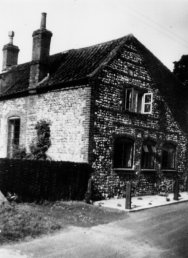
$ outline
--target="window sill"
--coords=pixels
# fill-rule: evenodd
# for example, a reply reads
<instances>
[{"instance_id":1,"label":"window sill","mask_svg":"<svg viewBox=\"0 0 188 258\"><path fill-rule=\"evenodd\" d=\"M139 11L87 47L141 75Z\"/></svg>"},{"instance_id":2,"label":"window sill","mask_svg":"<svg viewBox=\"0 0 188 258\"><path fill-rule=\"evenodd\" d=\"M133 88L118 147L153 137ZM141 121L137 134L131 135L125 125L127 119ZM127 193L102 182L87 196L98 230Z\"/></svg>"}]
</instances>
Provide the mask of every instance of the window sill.
<instances>
[{"instance_id":1,"label":"window sill","mask_svg":"<svg viewBox=\"0 0 188 258\"><path fill-rule=\"evenodd\" d=\"M156 169L151 169L153 168L149 169L141 169L141 172L156 172Z\"/></svg>"},{"instance_id":2,"label":"window sill","mask_svg":"<svg viewBox=\"0 0 188 258\"><path fill-rule=\"evenodd\" d=\"M113 170L122 171L134 171L134 169L132 168L113 168Z\"/></svg>"},{"instance_id":3,"label":"window sill","mask_svg":"<svg viewBox=\"0 0 188 258\"><path fill-rule=\"evenodd\" d=\"M153 113L151 112L152 113L147 113L132 111L124 109L123 109L123 113L128 114L136 115L139 116L139 115L142 116L152 116Z\"/></svg>"},{"instance_id":4,"label":"window sill","mask_svg":"<svg viewBox=\"0 0 188 258\"><path fill-rule=\"evenodd\" d=\"M135 173L135 169L131 168L113 168L113 172L118 173L133 174Z\"/></svg>"},{"instance_id":5,"label":"window sill","mask_svg":"<svg viewBox=\"0 0 188 258\"><path fill-rule=\"evenodd\" d=\"M161 169L162 172L176 172L178 170L174 169Z\"/></svg>"}]
</instances>

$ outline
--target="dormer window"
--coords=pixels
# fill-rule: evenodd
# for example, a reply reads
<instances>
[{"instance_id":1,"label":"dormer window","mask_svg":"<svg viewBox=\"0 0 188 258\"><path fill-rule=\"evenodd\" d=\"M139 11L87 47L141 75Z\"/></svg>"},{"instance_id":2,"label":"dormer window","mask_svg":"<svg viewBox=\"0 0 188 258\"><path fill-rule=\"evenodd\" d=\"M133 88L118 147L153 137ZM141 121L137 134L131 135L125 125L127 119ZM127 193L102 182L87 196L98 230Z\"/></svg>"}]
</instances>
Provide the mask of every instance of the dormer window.
<instances>
[{"instance_id":1,"label":"dormer window","mask_svg":"<svg viewBox=\"0 0 188 258\"><path fill-rule=\"evenodd\" d=\"M137 90L133 88L128 88L125 90L124 101L124 110L137 113L150 114L152 113L152 109L153 95L152 93L144 93L141 91Z\"/></svg>"}]
</instances>

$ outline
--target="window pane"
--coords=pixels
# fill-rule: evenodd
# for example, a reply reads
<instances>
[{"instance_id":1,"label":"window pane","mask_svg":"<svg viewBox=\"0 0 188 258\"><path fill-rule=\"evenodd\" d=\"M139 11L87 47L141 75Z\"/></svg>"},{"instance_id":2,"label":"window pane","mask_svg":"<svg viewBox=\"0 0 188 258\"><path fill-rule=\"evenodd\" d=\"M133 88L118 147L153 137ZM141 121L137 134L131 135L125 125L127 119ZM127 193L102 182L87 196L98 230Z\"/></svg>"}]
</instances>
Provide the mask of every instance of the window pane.
<instances>
[{"instance_id":1,"label":"window pane","mask_svg":"<svg viewBox=\"0 0 188 258\"><path fill-rule=\"evenodd\" d=\"M14 120L14 137L13 141L14 139L14 144L17 145L19 144L19 140L20 128L20 121L21 120L18 119Z\"/></svg>"},{"instance_id":2,"label":"window pane","mask_svg":"<svg viewBox=\"0 0 188 258\"><path fill-rule=\"evenodd\" d=\"M133 141L132 141L128 139L123 138L121 139L117 139L115 143L114 150L114 167L117 168L130 168L132 167L133 157Z\"/></svg>"},{"instance_id":3,"label":"window pane","mask_svg":"<svg viewBox=\"0 0 188 258\"><path fill-rule=\"evenodd\" d=\"M145 93L143 97L142 112L146 114L152 113L152 100L153 99L152 95L153 97L152 93Z\"/></svg>"},{"instance_id":4,"label":"window pane","mask_svg":"<svg viewBox=\"0 0 188 258\"><path fill-rule=\"evenodd\" d=\"M126 168L132 167L132 153L133 149L132 147L132 143L124 142L123 145L123 158L122 156L123 163L123 167Z\"/></svg>"},{"instance_id":5,"label":"window pane","mask_svg":"<svg viewBox=\"0 0 188 258\"><path fill-rule=\"evenodd\" d=\"M174 146L171 144L167 145L166 143L163 147L162 154L162 169L174 169L175 167L175 154L176 150L175 146Z\"/></svg>"},{"instance_id":6,"label":"window pane","mask_svg":"<svg viewBox=\"0 0 188 258\"><path fill-rule=\"evenodd\" d=\"M140 113L141 113L142 103L142 94L138 94L137 107L137 112Z\"/></svg>"},{"instance_id":7,"label":"window pane","mask_svg":"<svg viewBox=\"0 0 188 258\"><path fill-rule=\"evenodd\" d=\"M126 92L125 107L125 109L130 111L131 110L132 96L132 89L127 89Z\"/></svg>"},{"instance_id":8,"label":"window pane","mask_svg":"<svg viewBox=\"0 0 188 258\"><path fill-rule=\"evenodd\" d=\"M14 148L19 145L20 131L20 119L18 118L14 118L16 119L10 119L8 122L8 156L10 159L13 155Z\"/></svg>"},{"instance_id":9,"label":"window pane","mask_svg":"<svg viewBox=\"0 0 188 258\"><path fill-rule=\"evenodd\" d=\"M145 103L151 103L151 94L146 94L145 97Z\"/></svg>"},{"instance_id":10,"label":"window pane","mask_svg":"<svg viewBox=\"0 0 188 258\"><path fill-rule=\"evenodd\" d=\"M122 159L123 161L123 144L120 144L122 143L117 141L115 144L114 151L114 167L118 168L123 166Z\"/></svg>"},{"instance_id":11,"label":"window pane","mask_svg":"<svg viewBox=\"0 0 188 258\"><path fill-rule=\"evenodd\" d=\"M154 168L155 156L155 151L156 149L154 143L148 142L146 143L144 143L142 149L141 164L141 168L144 169L152 169Z\"/></svg>"},{"instance_id":12,"label":"window pane","mask_svg":"<svg viewBox=\"0 0 188 258\"><path fill-rule=\"evenodd\" d=\"M145 104L144 109L145 114L146 113L150 113L151 111L151 104Z\"/></svg>"}]
</instances>

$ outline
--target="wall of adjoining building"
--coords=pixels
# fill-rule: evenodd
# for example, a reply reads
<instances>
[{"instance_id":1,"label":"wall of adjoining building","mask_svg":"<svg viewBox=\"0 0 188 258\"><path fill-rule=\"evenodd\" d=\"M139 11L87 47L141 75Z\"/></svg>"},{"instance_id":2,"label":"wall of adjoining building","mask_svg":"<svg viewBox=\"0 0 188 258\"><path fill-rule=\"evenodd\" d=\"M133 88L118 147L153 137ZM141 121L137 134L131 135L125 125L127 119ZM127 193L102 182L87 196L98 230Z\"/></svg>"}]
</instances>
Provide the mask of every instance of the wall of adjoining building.
<instances>
[{"instance_id":1,"label":"wall of adjoining building","mask_svg":"<svg viewBox=\"0 0 188 258\"><path fill-rule=\"evenodd\" d=\"M93 198L99 199L102 198L109 198L113 196L124 196L126 184L127 180L132 180L134 187L134 194L140 195L143 194L153 194L158 191L158 187L161 182L166 180L171 181L177 176L174 171L169 172L161 170L161 163L162 145L166 142L173 142L176 146L176 169L177 169L182 190L186 169L186 138L176 121L174 121L173 116L171 112L160 93L155 83L152 79L144 64L144 61L134 45L125 45L116 58L109 63L101 72L98 78L93 81L93 93L95 100L93 101L92 116L93 125L92 129L91 152L91 160L92 166L95 172L93 175ZM122 110L124 89L132 86L145 89L153 93L153 110L152 114L140 114ZM113 157L114 139L117 135L131 137L134 141L134 160L133 169L125 171L116 171L113 167ZM156 142L156 158L154 171L147 171L141 170L141 156L143 140L150 139Z\"/></svg>"},{"instance_id":2,"label":"wall of adjoining building","mask_svg":"<svg viewBox=\"0 0 188 258\"><path fill-rule=\"evenodd\" d=\"M26 147L28 153L29 151L29 147L36 135L35 124L40 120L50 121L51 139L52 144L47 153L53 160L60 160L80 162L88 162L89 127L90 117L89 118L90 106L90 88L86 86L63 90L59 90L36 95L30 95L26 97L4 100L0 101L0 111L1 109L0 118L0 157L2 158L7 157L8 129L8 119L11 117L20 117L21 122L20 129L20 147Z\"/></svg>"}]
</instances>

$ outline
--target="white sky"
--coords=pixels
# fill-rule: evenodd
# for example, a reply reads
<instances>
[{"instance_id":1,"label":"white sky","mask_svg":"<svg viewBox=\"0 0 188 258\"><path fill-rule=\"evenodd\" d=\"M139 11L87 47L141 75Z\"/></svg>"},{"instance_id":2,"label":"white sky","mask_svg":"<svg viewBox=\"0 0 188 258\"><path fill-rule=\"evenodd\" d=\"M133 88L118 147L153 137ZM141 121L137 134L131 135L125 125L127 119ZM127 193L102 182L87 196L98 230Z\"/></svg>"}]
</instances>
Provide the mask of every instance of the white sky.
<instances>
[{"instance_id":1,"label":"white sky","mask_svg":"<svg viewBox=\"0 0 188 258\"><path fill-rule=\"evenodd\" d=\"M103 42L121 37L131 33L163 62L166 66L172 70L173 66L172 62L180 59L181 55L188 54L188 0L0 0L0 26L1 30L0 37L0 48L2 49L3 45L8 43L8 31L13 30L15 33L14 44L20 47L19 59L19 63L27 62L31 60L32 39L32 32L40 27L41 12L47 12L47 28L53 32L51 47L51 54L57 53L69 49L82 47ZM0 58L0 66L2 62L2 52Z\"/></svg>"}]
</instances>

